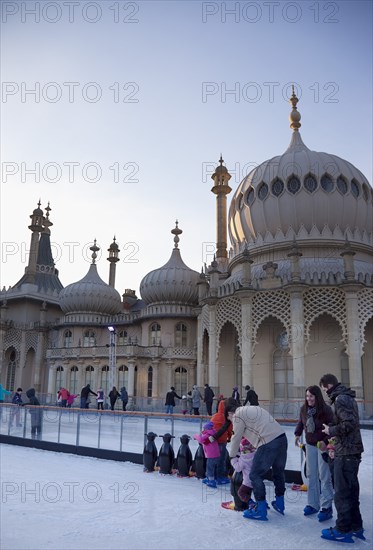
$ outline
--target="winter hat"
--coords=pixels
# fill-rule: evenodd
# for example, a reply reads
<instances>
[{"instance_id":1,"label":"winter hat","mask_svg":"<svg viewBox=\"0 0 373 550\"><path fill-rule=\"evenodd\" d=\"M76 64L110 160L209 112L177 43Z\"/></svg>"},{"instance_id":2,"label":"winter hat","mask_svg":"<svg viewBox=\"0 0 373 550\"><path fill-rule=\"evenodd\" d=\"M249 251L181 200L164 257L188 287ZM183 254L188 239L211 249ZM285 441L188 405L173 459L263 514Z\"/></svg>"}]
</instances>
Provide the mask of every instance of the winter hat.
<instances>
[{"instance_id":1,"label":"winter hat","mask_svg":"<svg viewBox=\"0 0 373 550\"><path fill-rule=\"evenodd\" d=\"M212 422L210 421L206 423L203 427L204 430L209 430L213 429L214 426Z\"/></svg>"},{"instance_id":2,"label":"winter hat","mask_svg":"<svg viewBox=\"0 0 373 550\"><path fill-rule=\"evenodd\" d=\"M170 389L174 391L175 391L175 387L171 386L171 388Z\"/></svg>"},{"instance_id":3,"label":"winter hat","mask_svg":"<svg viewBox=\"0 0 373 550\"><path fill-rule=\"evenodd\" d=\"M246 385L245 388L246 391L250 390L250 386L248 385Z\"/></svg>"},{"instance_id":4,"label":"winter hat","mask_svg":"<svg viewBox=\"0 0 373 550\"><path fill-rule=\"evenodd\" d=\"M253 452L255 449L251 443L245 438L242 438L240 444L240 451L243 453Z\"/></svg>"},{"instance_id":5,"label":"winter hat","mask_svg":"<svg viewBox=\"0 0 373 550\"><path fill-rule=\"evenodd\" d=\"M239 387L235 386L234 385L233 390L237 391L235 390L238 390L238 388Z\"/></svg>"}]
</instances>

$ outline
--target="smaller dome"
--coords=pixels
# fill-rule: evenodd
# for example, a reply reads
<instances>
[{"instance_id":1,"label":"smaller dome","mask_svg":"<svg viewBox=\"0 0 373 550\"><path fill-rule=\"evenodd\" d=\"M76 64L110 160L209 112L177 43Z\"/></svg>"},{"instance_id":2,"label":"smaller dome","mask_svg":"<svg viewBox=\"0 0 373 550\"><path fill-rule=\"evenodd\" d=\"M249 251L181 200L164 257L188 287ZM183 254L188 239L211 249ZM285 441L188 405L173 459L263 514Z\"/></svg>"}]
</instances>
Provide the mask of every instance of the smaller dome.
<instances>
[{"instance_id":1,"label":"smaller dome","mask_svg":"<svg viewBox=\"0 0 373 550\"><path fill-rule=\"evenodd\" d=\"M59 296L60 306L65 314L83 312L87 313L114 314L121 312L121 299L120 295L114 288L103 281L98 274L96 265L92 263L86 276L79 281L69 285L62 290Z\"/></svg>"},{"instance_id":2,"label":"smaller dome","mask_svg":"<svg viewBox=\"0 0 373 550\"><path fill-rule=\"evenodd\" d=\"M60 306L65 314L72 313L92 313L113 315L121 311L121 298L118 292L111 286L105 283L99 276L95 262L99 248L96 244L96 238L94 244L90 249L93 252L92 257L92 263L86 276L78 282L69 285L61 291L59 296Z\"/></svg>"},{"instance_id":3,"label":"smaller dome","mask_svg":"<svg viewBox=\"0 0 373 550\"><path fill-rule=\"evenodd\" d=\"M176 222L176 228L171 231L175 236L174 240L175 245L170 258L166 264L158 269L152 271L145 276L141 282L140 287L141 297L147 305L163 302L164 303L172 303L194 305L198 304L198 288L197 284L200 279L200 274L186 266L181 257L180 250L178 249L179 235L183 232L178 227L178 222Z\"/></svg>"}]
</instances>

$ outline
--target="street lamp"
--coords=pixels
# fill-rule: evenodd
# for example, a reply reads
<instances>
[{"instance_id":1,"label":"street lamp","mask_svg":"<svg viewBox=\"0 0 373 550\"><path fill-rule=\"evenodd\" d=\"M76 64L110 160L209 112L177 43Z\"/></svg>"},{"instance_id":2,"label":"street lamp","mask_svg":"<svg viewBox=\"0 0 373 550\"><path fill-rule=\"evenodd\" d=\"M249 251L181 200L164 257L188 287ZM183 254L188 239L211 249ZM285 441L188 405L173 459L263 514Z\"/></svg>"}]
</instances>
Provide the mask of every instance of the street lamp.
<instances>
[{"instance_id":1,"label":"street lamp","mask_svg":"<svg viewBox=\"0 0 373 550\"><path fill-rule=\"evenodd\" d=\"M109 356L109 391L111 391L115 384L115 380L116 376L115 377L116 365L116 330L114 326L107 326L110 333Z\"/></svg>"}]
</instances>

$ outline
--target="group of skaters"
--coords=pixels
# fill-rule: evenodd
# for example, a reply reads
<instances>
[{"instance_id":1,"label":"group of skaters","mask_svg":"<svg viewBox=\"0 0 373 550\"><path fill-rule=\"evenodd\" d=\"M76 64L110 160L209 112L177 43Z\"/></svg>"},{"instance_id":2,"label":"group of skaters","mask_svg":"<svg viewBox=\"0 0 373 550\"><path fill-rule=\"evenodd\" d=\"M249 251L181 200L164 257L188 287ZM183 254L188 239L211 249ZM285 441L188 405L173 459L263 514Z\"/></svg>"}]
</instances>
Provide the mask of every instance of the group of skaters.
<instances>
[{"instance_id":1,"label":"group of skaters","mask_svg":"<svg viewBox=\"0 0 373 550\"><path fill-rule=\"evenodd\" d=\"M295 445L300 446L300 438L304 433L307 471L307 504L303 511L304 516L316 516L319 522L331 520L333 516L333 501L337 515L335 526L321 530L321 537L326 540L350 543L356 538L365 540L362 518L360 513L358 472L363 448L359 422L359 415L354 391L341 384L333 374L326 374L320 379L319 386L313 385L306 388L305 399L295 431ZM202 432L193 437L203 445L206 458L206 478L201 481L211 489L231 482L231 490L235 502L222 504L223 507L243 511L243 517L249 520L267 521L269 507L266 498L265 476L271 468L276 498L271 502L273 510L285 516L285 470L288 442L285 432L278 422L257 403L257 396L250 395L256 404L252 404L248 398L241 407L236 387L236 394L219 402L218 410L204 426ZM230 441L229 455L234 471L232 481L228 478L227 465L227 445ZM240 486L235 490L233 481L238 473L242 473ZM246 386L247 395L252 388ZM325 402L322 391L330 403Z\"/></svg>"},{"instance_id":2,"label":"group of skaters","mask_svg":"<svg viewBox=\"0 0 373 550\"><path fill-rule=\"evenodd\" d=\"M65 388L61 387L57 394L57 405L66 408L71 408L76 398L80 397L80 408L84 409L88 409L90 404L91 404L90 395L96 396L97 410L104 410L104 405L106 397L103 389L99 388L96 392L91 389L90 384L88 384L82 388L80 395L71 393ZM120 393L114 385L108 395L111 410L114 410L118 399L122 400L122 410L125 411L128 403L128 393L125 386L121 387Z\"/></svg>"},{"instance_id":3,"label":"group of skaters","mask_svg":"<svg viewBox=\"0 0 373 550\"><path fill-rule=\"evenodd\" d=\"M16 406L11 411L9 421L9 428L13 427L14 421L17 428L22 427L21 418L21 408L25 405L32 405L29 410L31 421L31 439L41 439L42 425L42 411L40 408L40 403L36 395L35 389L31 388L25 392L29 401L25 403L22 397L23 391L22 387L18 387L12 398L12 404ZM4 395L12 395L12 392L3 388L0 383L0 403L4 403Z\"/></svg>"},{"instance_id":4,"label":"group of skaters","mask_svg":"<svg viewBox=\"0 0 373 550\"><path fill-rule=\"evenodd\" d=\"M212 415L212 411L215 394L212 388L206 383L204 386L204 394L203 397L197 385L193 385L193 388L185 395L179 396L176 392L175 387L171 386L169 391L167 392L165 402L165 410L166 414L173 414L174 408L176 405L175 398L180 399L181 413L185 415L187 414L194 415L200 415L200 410L203 402L205 404L208 417ZM255 391L249 385L245 386L246 394L246 398L243 404L244 406L248 404L253 405L259 405L258 397ZM238 386L233 386L232 397L239 405L240 403L240 395L238 391ZM219 394L216 398L216 412L218 412L220 402L225 399L223 394Z\"/></svg>"}]
</instances>

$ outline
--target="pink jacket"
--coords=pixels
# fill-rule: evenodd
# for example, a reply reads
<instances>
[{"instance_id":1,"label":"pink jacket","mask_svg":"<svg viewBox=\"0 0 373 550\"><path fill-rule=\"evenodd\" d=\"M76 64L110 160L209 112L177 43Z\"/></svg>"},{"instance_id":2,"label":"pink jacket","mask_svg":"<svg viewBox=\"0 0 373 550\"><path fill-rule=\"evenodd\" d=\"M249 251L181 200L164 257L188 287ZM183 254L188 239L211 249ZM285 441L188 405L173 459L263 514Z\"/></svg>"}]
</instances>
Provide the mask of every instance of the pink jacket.
<instances>
[{"instance_id":1,"label":"pink jacket","mask_svg":"<svg viewBox=\"0 0 373 550\"><path fill-rule=\"evenodd\" d=\"M208 440L209 436L215 435L216 431L212 429L208 430L203 430L202 433L193 435L193 438L203 445L204 452L206 458L216 458L220 457L220 450L219 445L217 441L211 442Z\"/></svg>"},{"instance_id":2,"label":"pink jacket","mask_svg":"<svg viewBox=\"0 0 373 550\"><path fill-rule=\"evenodd\" d=\"M231 463L235 471L243 473L243 484L248 487L252 487L252 483L249 476L251 471L253 461L255 452L249 453L243 453L238 457L231 458Z\"/></svg>"}]
</instances>

